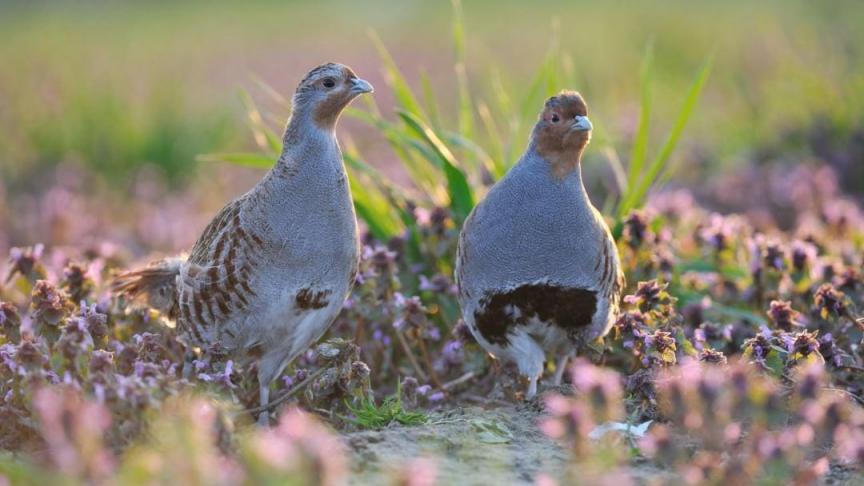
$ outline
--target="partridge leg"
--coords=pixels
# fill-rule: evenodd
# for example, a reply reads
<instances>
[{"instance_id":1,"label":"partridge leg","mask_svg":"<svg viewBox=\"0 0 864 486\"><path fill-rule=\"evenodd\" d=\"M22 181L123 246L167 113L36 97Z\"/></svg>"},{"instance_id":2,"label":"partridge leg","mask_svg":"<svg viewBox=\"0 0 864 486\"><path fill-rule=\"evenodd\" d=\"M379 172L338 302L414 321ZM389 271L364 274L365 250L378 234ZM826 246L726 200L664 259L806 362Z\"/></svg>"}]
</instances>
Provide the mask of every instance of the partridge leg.
<instances>
[{"instance_id":1,"label":"partridge leg","mask_svg":"<svg viewBox=\"0 0 864 486\"><path fill-rule=\"evenodd\" d=\"M537 385L539 376L533 376L529 378L529 383L526 395L526 399L530 400L536 396L537 392Z\"/></svg>"},{"instance_id":2,"label":"partridge leg","mask_svg":"<svg viewBox=\"0 0 864 486\"><path fill-rule=\"evenodd\" d=\"M266 407L269 403L269 383L267 384L260 384L259 387L260 407ZM265 409L260 412L258 419L258 426L263 427L269 427L269 410Z\"/></svg>"},{"instance_id":3,"label":"partridge leg","mask_svg":"<svg viewBox=\"0 0 864 486\"><path fill-rule=\"evenodd\" d=\"M561 357L556 366L553 384L557 386L561 385L566 368L569 361L573 356L574 354L573 352L569 352Z\"/></svg>"},{"instance_id":4,"label":"partridge leg","mask_svg":"<svg viewBox=\"0 0 864 486\"><path fill-rule=\"evenodd\" d=\"M194 354L190 347L187 347L184 356L184 360L182 370L182 379L189 380L191 376L194 367L194 363L193 363L195 355Z\"/></svg>"}]
</instances>

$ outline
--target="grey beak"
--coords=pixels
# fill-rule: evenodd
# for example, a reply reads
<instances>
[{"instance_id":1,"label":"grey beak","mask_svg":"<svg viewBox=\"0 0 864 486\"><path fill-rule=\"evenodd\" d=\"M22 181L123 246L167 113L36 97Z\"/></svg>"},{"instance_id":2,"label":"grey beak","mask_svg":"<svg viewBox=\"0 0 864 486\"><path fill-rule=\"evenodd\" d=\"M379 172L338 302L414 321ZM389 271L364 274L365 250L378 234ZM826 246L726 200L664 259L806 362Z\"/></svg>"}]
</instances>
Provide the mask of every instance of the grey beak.
<instances>
[{"instance_id":1,"label":"grey beak","mask_svg":"<svg viewBox=\"0 0 864 486\"><path fill-rule=\"evenodd\" d=\"M587 116L576 116L573 123L571 127L573 130L582 131L588 131L592 130L593 126L591 122Z\"/></svg>"},{"instance_id":2,"label":"grey beak","mask_svg":"<svg viewBox=\"0 0 864 486\"><path fill-rule=\"evenodd\" d=\"M350 90L352 94L357 94L370 93L374 92L374 88L369 82L358 78L352 79L352 86Z\"/></svg>"}]
</instances>

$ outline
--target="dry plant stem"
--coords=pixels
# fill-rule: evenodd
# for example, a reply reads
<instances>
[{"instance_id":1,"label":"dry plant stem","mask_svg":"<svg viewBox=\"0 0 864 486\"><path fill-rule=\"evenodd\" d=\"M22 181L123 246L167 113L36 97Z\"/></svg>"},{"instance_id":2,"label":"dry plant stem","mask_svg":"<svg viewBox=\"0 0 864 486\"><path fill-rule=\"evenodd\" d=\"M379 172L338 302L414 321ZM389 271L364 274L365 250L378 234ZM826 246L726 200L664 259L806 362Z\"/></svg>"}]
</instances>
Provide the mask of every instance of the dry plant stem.
<instances>
[{"instance_id":1,"label":"dry plant stem","mask_svg":"<svg viewBox=\"0 0 864 486\"><path fill-rule=\"evenodd\" d=\"M470 371L455 379L442 385L441 388L446 391L469 381L475 377L475 372Z\"/></svg>"},{"instance_id":2,"label":"dry plant stem","mask_svg":"<svg viewBox=\"0 0 864 486\"><path fill-rule=\"evenodd\" d=\"M513 403L498 399L473 395L464 395L463 398L467 400L484 404L495 404L501 406L512 406Z\"/></svg>"},{"instance_id":3,"label":"dry plant stem","mask_svg":"<svg viewBox=\"0 0 864 486\"><path fill-rule=\"evenodd\" d=\"M427 367L432 381L439 389L443 388L442 382L435 371L433 366L429 355L428 350L424 341L421 336L418 340L422 356Z\"/></svg>"},{"instance_id":4,"label":"dry plant stem","mask_svg":"<svg viewBox=\"0 0 864 486\"><path fill-rule=\"evenodd\" d=\"M275 399L270 401L267 405L244 410L244 413L256 414L271 409L271 408L284 402L301 390L317 378L323 374L326 368L321 368L313 373L302 382Z\"/></svg>"},{"instance_id":5,"label":"dry plant stem","mask_svg":"<svg viewBox=\"0 0 864 486\"><path fill-rule=\"evenodd\" d=\"M355 330L354 339L354 343L361 343L365 342L366 333L365 332L365 324L364 319L361 317L357 319L357 325Z\"/></svg>"},{"instance_id":6,"label":"dry plant stem","mask_svg":"<svg viewBox=\"0 0 864 486\"><path fill-rule=\"evenodd\" d=\"M381 373L386 376L391 370L396 370L397 368L393 361L393 354L394 352L391 348L389 353L386 349L381 351L382 357Z\"/></svg>"},{"instance_id":7,"label":"dry plant stem","mask_svg":"<svg viewBox=\"0 0 864 486\"><path fill-rule=\"evenodd\" d=\"M396 334L402 347L406 354L413 367L417 373L419 378L423 381L428 381L428 377L422 369L419 363L411 350L409 345L405 339L404 335L401 331L397 329Z\"/></svg>"}]
</instances>

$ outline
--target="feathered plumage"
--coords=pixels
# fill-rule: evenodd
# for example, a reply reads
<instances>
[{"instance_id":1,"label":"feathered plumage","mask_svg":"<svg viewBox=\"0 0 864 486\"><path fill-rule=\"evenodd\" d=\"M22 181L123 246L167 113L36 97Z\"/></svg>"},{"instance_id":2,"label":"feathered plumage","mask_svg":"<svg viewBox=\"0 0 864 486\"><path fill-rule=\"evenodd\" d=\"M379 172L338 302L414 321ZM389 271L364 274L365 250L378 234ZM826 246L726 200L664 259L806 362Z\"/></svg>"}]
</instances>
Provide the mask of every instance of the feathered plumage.
<instances>
[{"instance_id":1,"label":"feathered plumage","mask_svg":"<svg viewBox=\"0 0 864 486\"><path fill-rule=\"evenodd\" d=\"M581 156L590 139L591 124L587 117L587 107L578 93L563 92L548 100L534 129L527 150L517 163L473 210L463 227L458 248L456 275L464 320L480 344L493 355L516 363L521 374L529 378L528 397L534 396L547 352L566 357L574 354L582 343L606 335L614 321L624 282L614 241L602 216L591 203L581 179Z\"/></svg>"},{"instance_id":2,"label":"feathered plumage","mask_svg":"<svg viewBox=\"0 0 864 486\"><path fill-rule=\"evenodd\" d=\"M215 345L236 359L257 359L261 406L269 402L269 385L289 362L323 334L336 317L353 284L359 258L357 225L347 178L334 129L340 113L357 95L373 91L371 85L345 66L330 63L315 68L301 81L293 100L292 115L285 132L283 153L273 169L250 191L226 205L208 225L186 258L167 259L116 278L114 291L146 298L147 302L176 318L188 344L206 349ZM266 424L269 415L264 411L258 420Z\"/></svg>"}]
</instances>

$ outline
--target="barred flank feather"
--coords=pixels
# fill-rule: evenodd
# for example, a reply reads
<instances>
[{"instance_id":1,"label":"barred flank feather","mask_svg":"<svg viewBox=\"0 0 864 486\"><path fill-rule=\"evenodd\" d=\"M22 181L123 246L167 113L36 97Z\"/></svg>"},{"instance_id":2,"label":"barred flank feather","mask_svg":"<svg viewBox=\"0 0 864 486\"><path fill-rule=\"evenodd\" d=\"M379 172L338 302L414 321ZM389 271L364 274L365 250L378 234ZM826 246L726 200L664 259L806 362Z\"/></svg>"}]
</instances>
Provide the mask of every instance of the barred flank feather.
<instances>
[{"instance_id":1,"label":"barred flank feather","mask_svg":"<svg viewBox=\"0 0 864 486\"><path fill-rule=\"evenodd\" d=\"M185 257L175 257L154 262L146 268L139 270L124 273L115 278L112 284L112 292L121 293L133 299L143 298L147 304L172 318L176 318L177 302L176 296L177 282L181 267L185 261Z\"/></svg>"}]
</instances>

